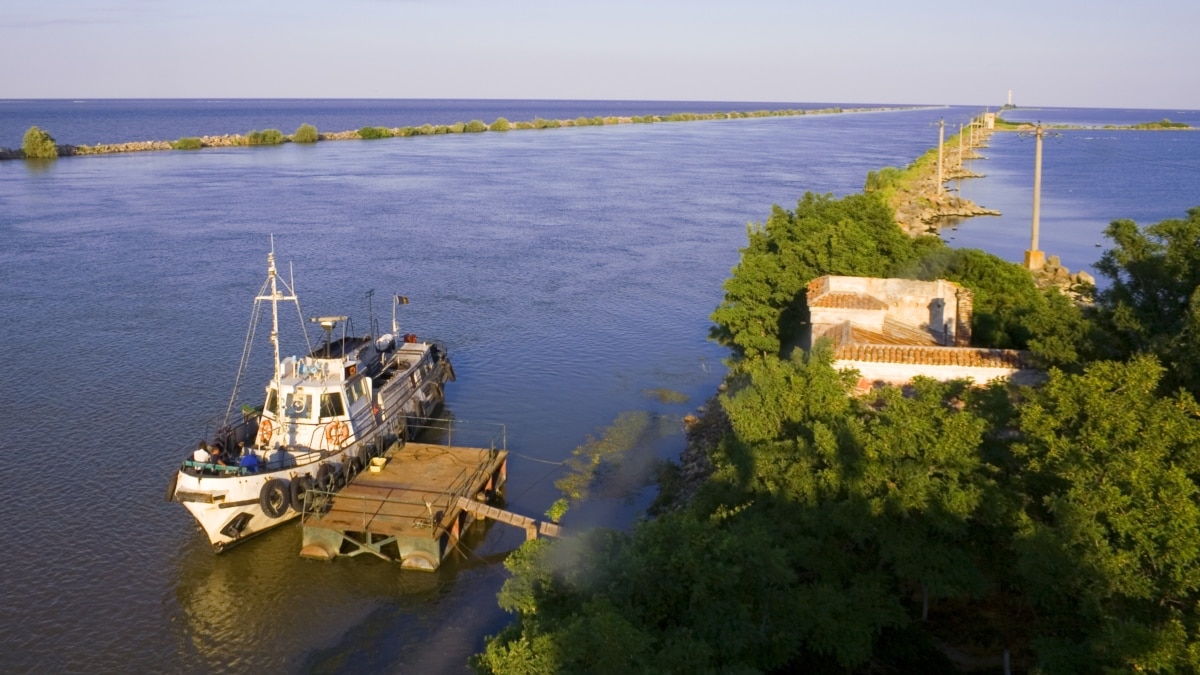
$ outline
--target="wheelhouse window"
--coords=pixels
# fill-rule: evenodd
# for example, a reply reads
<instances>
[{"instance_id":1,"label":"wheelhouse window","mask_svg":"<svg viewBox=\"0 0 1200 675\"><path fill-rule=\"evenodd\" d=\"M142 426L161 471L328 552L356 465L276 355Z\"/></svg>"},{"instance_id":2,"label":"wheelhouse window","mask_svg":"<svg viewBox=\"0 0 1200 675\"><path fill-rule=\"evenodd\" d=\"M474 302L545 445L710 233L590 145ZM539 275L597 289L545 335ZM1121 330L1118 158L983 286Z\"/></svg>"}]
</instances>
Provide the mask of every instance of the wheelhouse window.
<instances>
[{"instance_id":1,"label":"wheelhouse window","mask_svg":"<svg viewBox=\"0 0 1200 675\"><path fill-rule=\"evenodd\" d=\"M278 410L278 400L277 391L272 388L267 390L267 398L263 410L272 414L277 414Z\"/></svg>"},{"instance_id":2,"label":"wheelhouse window","mask_svg":"<svg viewBox=\"0 0 1200 675\"><path fill-rule=\"evenodd\" d=\"M327 418L345 416L345 408L341 394L337 392L329 392L321 395L320 402L320 418Z\"/></svg>"},{"instance_id":3,"label":"wheelhouse window","mask_svg":"<svg viewBox=\"0 0 1200 675\"><path fill-rule=\"evenodd\" d=\"M285 399L284 416L293 419L307 419L311 418L312 408L312 396L308 394L294 393L288 393Z\"/></svg>"},{"instance_id":4,"label":"wheelhouse window","mask_svg":"<svg viewBox=\"0 0 1200 675\"><path fill-rule=\"evenodd\" d=\"M351 405L368 393L367 378L360 378L348 384L345 389L346 397Z\"/></svg>"}]
</instances>

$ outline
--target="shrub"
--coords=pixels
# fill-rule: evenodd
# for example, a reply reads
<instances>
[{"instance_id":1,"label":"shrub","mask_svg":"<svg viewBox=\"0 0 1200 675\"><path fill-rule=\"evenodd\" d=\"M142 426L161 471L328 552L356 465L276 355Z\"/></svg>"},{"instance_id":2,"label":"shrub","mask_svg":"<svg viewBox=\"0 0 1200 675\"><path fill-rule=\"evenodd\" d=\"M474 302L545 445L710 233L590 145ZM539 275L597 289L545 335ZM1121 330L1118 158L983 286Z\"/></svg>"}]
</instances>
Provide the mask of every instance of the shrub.
<instances>
[{"instance_id":1,"label":"shrub","mask_svg":"<svg viewBox=\"0 0 1200 675\"><path fill-rule=\"evenodd\" d=\"M372 139L389 138L394 136L393 132L389 129L384 127L373 127L367 126L359 129L357 133L363 139Z\"/></svg>"},{"instance_id":2,"label":"shrub","mask_svg":"<svg viewBox=\"0 0 1200 675\"><path fill-rule=\"evenodd\" d=\"M319 135L316 127L310 124L304 123L299 126L293 135L293 141L297 143L316 143L319 139Z\"/></svg>"},{"instance_id":3,"label":"shrub","mask_svg":"<svg viewBox=\"0 0 1200 675\"><path fill-rule=\"evenodd\" d=\"M418 135L433 135L435 132L435 128L430 124L426 123L416 130Z\"/></svg>"},{"instance_id":4,"label":"shrub","mask_svg":"<svg viewBox=\"0 0 1200 675\"><path fill-rule=\"evenodd\" d=\"M446 127L446 132L454 134L463 133L466 125L461 122L457 122L453 124Z\"/></svg>"},{"instance_id":5,"label":"shrub","mask_svg":"<svg viewBox=\"0 0 1200 675\"><path fill-rule=\"evenodd\" d=\"M398 129L395 135L399 137L410 137L415 135L419 135L420 131L416 128L411 126L405 126Z\"/></svg>"},{"instance_id":6,"label":"shrub","mask_svg":"<svg viewBox=\"0 0 1200 675\"><path fill-rule=\"evenodd\" d=\"M247 140L249 145L277 145L283 143L284 139L282 132L276 129L267 129L262 131L254 130L247 134Z\"/></svg>"},{"instance_id":7,"label":"shrub","mask_svg":"<svg viewBox=\"0 0 1200 675\"><path fill-rule=\"evenodd\" d=\"M588 117L580 116L574 120L574 126L591 126L591 121Z\"/></svg>"},{"instance_id":8,"label":"shrub","mask_svg":"<svg viewBox=\"0 0 1200 675\"><path fill-rule=\"evenodd\" d=\"M54 138L36 126L32 126L26 132L23 139L22 149L26 158L37 159L54 158L58 156L58 149Z\"/></svg>"},{"instance_id":9,"label":"shrub","mask_svg":"<svg viewBox=\"0 0 1200 675\"><path fill-rule=\"evenodd\" d=\"M521 121L516 123L515 124L515 129L534 129L534 123L529 121Z\"/></svg>"},{"instance_id":10,"label":"shrub","mask_svg":"<svg viewBox=\"0 0 1200 675\"><path fill-rule=\"evenodd\" d=\"M512 126L506 118L502 117L498 117L489 127L489 131L509 131Z\"/></svg>"},{"instance_id":11,"label":"shrub","mask_svg":"<svg viewBox=\"0 0 1200 675\"><path fill-rule=\"evenodd\" d=\"M171 144L173 149L180 150L194 150L202 148L203 144L200 138L196 137L182 137Z\"/></svg>"},{"instance_id":12,"label":"shrub","mask_svg":"<svg viewBox=\"0 0 1200 675\"><path fill-rule=\"evenodd\" d=\"M467 133L480 133L488 130L488 126L481 120L470 120L463 129Z\"/></svg>"}]
</instances>

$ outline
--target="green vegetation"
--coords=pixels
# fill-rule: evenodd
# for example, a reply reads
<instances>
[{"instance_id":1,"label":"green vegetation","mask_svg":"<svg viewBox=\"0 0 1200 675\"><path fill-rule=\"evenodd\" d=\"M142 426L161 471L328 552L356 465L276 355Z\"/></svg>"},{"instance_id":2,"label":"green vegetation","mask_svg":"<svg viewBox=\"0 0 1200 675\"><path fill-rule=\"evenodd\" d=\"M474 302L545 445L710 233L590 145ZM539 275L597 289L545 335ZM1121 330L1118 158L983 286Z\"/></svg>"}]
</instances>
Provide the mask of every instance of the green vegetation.
<instances>
[{"instance_id":1,"label":"green vegetation","mask_svg":"<svg viewBox=\"0 0 1200 675\"><path fill-rule=\"evenodd\" d=\"M390 138L395 135L390 128L382 127L375 127L367 126L359 129L357 132L360 138L365 139L373 139Z\"/></svg>"},{"instance_id":2,"label":"green vegetation","mask_svg":"<svg viewBox=\"0 0 1200 675\"><path fill-rule=\"evenodd\" d=\"M499 602L515 619L474 660L480 672L958 672L946 653L996 659L1008 652L1018 672L1194 672L1200 668L1200 404L1200 210L1144 228L1118 220L1106 232L1115 245L1096 267L1111 283L1083 308L1056 291L1039 290L1026 270L979 251L951 249L936 239L902 237L880 192L894 183L895 169L867 179L876 192L843 198L806 194L793 212L775 206L765 224L753 225L714 318L713 337L735 350L726 390L718 399L731 429L708 454L714 472L692 501L623 532L595 529L562 541L532 540L513 555ZM915 380L905 388L883 387L852 397L856 374L835 371L832 349L822 341L807 353L792 348L807 311L803 295L809 280L824 274L948 278L975 292L973 338L979 346L1029 348L1051 367L1038 387ZM572 459L577 471L559 487L575 500L586 495L590 467L604 463L585 445ZM662 472L667 481L679 481L679 470Z\"/></svg>"},{"instance_id":3,"label":"green vegetation","mask_svg":"<svg viewBox=\"0 0 1200 675\"><path fill-rule=\"evenodd\" d=\"M1132 129L1147 130L1176 129L1186 129L1191 127L1187 123L1179 122L1173 122L1166 118L1158 122L1141 123L1132 125Z\"/></svg>"},{"instance_id":4,"label":"green vegetation","mask_svg":"<svg viewBox=\"0 0 1200 675\"><path fill-rule=\"evenodd\" d=\"M472 120L466 124L463 131L467 133L479 133L487 131L489 126L480 120Z\"/></svg>"},{"instance_id":5,"label":"green vegetation","mask_svg":"<svg viewBox=\"0 0 1200 675\"><path fill-rule=\"evenodd\" d=\"M32 126L24 133L22 148L25 158L30 159L44 159L55 158L59 155L55 140L50 134L36 126Z\"/></svg>"},{"instance_id":6,"label":"green vegetation","mask_svg":"<svg viewBox=\"0 0 1200 675\"><path fill-rule=\"evenodd\" d=\"M297 128L292 138L293 142L300 143L315 143L319 141L319 136L317 128L310 124L304 123Z\"/></svg>"},{"instance_id":7,"label":"green vegetation","mask_svg":"<svg viewBox=\"0 0 1200 675\"><path fill-rule=\"evenodd\" d=\"M490 131L502 132L509 131L512 127L509 121L503 117L499 117L488 127Z\"/></svg>"},{"instance_id":8,"label":"green vegetation","mask_svg":"<svg viewBox=\"0 0 1200 675\"><path fill-rule=\"evenodd\" d=\"M194 150L201 149L203 146L201 139L197 137L181 137L172 143L172 148L178 150Z\"/></svg>"},{"instance_id":9,"label":"green vegetation","mask_svg":"<svg viewBox=\"0 0 1200 675\"><path fill-rule=\"evenodd\" d=\"M1183 388L1200 397L1200 206L1188 211L1186 219L1168 219L1140 230L1131 220L1118 220L1110 224L1105 233L1115 246L1103 254L1095 268L1111 282L1097 297L1097 314L1103 337L1097 341L1100 354L1108 358L1126 360L1138 354L1153 354L1165 365L1164 390L1168 392Z\"/></svg>"},{"instance_id":10,"label":"green vegetation","mask_svg":"<svg viewBox=\"0 0 1200 675\"><path fill-rule=\"evenodd\" d=\"M259 145L275 145L282 144L285 139L281 131L274 129L267 129L262 131L254 130L246 135L248 145L256 146Z\"/></svg>"},{"instance_id":11,"label":"green vegetation","mask_svg":"<svg viewBox=\"0 0 1200 675\"><path fill-rule=\"evenodd\" d=\"M1000 130L1010 131L1019 129L1028 123L1017 123L1002 119L999 115L996 115L994 125L995 129Z\"/></svg>"}]
</instances>

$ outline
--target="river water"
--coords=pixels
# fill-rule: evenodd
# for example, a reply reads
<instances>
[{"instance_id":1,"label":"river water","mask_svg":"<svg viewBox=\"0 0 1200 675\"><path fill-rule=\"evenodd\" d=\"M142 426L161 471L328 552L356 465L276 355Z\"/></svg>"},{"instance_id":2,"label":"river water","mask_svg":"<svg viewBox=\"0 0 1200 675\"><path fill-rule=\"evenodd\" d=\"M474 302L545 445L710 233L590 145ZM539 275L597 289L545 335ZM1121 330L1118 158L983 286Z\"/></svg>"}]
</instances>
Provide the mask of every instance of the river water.
<instances>
[{"instance_id":1,"label":"river water","mask_svg":"<svg viewBox=\"0 0 1200 675\"><path fill-rule=\"evenodd\" d=\"M226 407L254 295L261 283L272 235L281 266L291 265L305 315L350 313L360 328L367 326L367 291L375 290L375 314L384 316L391 293L407 295L400 330L446 341L459 378L447 387L448 410L458 421L505 424L511 458L508 508L538 517L556 497L557 463L625 411L648 411L674 433L646 435L636 452L670 458L683 447L677 419L703 402L721 380L725 351L706 340L709 315L744 242L747 222L765 220L772 203L792 207L805 190L843 194L860 190L867 170L908 163L936 142L936 121L965 122L975 108L935 108L909 111L587 128L68 158L45 163L0 161L0 356L5 364L0 425L0 501L5 545L0 551L0 669L7 671L462 672L468 656L508 620L494 601L505 571L493 560L522 542L522 531L493 525L465 561L436 574L401 572L392 564L362 557L323 564L298 559L300 529L288 525L215 557L182 508L161 499L169 477L210 417ZM1200 201L1194 190L1139 211L1140 197L1068 193L1061 208L1108 210L1102 219L1175 217ZM636 491L599 497L567 514L566 527L628 526L651 495ZM1022 140L996 135L985 170L999 175L972 182L970 189L1022 194ZM1200 134L1180 133L1183 170L1194 172ZM952 235L993 231L1006 217L968 221ZM659 387L684 393L687 403L665 404L646 392ZM249 374L248 394L259 391L269 371L260 363ZM1091 231L1077 236L1080 259L1094 252ZM539 109L509 119L566 116ZM63 128L61 142L86 142L82 134ZM488 120L505 113L498 108L469 116ZM574 107L580 115L619 113Z\"/></svg>"}]
</instances>

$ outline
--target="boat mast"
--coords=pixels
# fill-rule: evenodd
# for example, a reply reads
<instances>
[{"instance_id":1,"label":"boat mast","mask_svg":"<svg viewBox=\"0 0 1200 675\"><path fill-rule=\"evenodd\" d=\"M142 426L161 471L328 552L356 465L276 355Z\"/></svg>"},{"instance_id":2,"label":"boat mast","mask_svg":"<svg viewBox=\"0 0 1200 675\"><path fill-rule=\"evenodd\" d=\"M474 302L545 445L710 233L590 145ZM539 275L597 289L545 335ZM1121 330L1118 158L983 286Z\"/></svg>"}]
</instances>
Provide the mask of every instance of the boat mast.
<instances>
[{"instance_id":1,"label":"boat mast","mask_svg":"<svg viewBox=\"0 0 1200 675\"><path fill-rule=\"evenodd\" d=\"M280 386L280 381L282 377L279 338L278 303L282 301L293 301L298 306L298 299L285 281L284 286L292 295L283 295L278 289L278 277L273 247L273 237L272 240L272 248L268 255L268 280L270 288L269 295L255 297L256 301L269 300L271 304L272 314L272 327L270 337L274 353L274 373L273 378L275 383L277 407L282 406ZM280 410L276 410L277 418L280 414Z\"/></svg>"}]
</instances>

